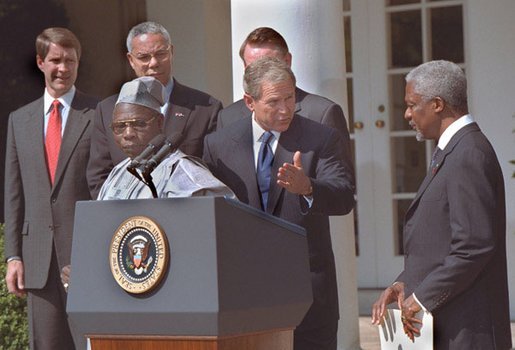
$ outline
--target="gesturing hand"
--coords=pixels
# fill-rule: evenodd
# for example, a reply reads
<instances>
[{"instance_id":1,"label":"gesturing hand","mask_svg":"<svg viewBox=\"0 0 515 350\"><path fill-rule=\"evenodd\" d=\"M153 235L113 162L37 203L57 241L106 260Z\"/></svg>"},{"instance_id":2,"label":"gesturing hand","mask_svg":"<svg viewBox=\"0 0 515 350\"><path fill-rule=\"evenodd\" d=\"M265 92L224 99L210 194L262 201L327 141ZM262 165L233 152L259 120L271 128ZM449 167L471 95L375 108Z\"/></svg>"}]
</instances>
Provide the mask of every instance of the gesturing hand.
<instances>
[{"instance_id":1,"label":"gesturing hand","mask_svg":"<svg viewBox=\"0 0 515 350\"><path fill-rule=\"evenodd\" d=\"M311 195L312 193L311 181L309 177L305 175L302 165L301 160L301 154L298 150L293 157L293 164L289 163L285 163L278 169L277 180L277 184L285 189L290 192L301 195Z\"/></svg>"}]
</instances>

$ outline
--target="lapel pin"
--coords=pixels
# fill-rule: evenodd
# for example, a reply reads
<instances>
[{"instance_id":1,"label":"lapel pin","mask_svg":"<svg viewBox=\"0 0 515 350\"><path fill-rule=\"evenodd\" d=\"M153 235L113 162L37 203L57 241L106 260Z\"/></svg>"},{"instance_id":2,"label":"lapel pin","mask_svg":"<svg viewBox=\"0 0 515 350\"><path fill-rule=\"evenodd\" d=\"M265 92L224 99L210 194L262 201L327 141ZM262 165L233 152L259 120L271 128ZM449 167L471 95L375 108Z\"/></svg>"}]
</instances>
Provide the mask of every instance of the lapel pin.
<instances>
[{"instance_id":1,"label":"lapel pin","mask_svg":"<svg viewBox=\"0 0 515 350\"><path fill-rule=\"evenodd\" d=\"M179 112L176 112L175 115L175 117L184 117L184 114Z\"/></svg>"}]
</instances>

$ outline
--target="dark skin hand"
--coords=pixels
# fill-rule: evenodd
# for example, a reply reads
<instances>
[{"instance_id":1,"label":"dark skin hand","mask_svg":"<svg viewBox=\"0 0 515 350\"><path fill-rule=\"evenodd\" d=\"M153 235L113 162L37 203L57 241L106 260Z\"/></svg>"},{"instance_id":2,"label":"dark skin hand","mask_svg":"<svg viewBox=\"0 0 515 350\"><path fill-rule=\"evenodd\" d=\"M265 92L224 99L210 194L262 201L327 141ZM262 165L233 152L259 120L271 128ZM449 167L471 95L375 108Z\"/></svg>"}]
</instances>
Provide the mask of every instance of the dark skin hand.
<instances>
[{"instance_id":1,"label":"dark skin hand","mask_svg":"<svg viewBox=\"0 0 515 350\"><path fill-rule=\"evenodd\" d=\"M406 335L413 341L415 336L420 334L419 328L417 328L417 324L421 325L422 321L414 316L421 310L421 308L412 295L406 299L404 293L404 283L399 282L386 288L372 307L372 324L379 326L386 313L387 304L388 305L396 301L399 308L402 312L403 329Z\"/></svg>"},{"instance_id":2,"label":"dark skin hand","mask_svg":"<svg viewBox=\"0 0 515 350\"><path fill-rule=\"evenodd\" d=\"M407 336L414 342L415 335L420 336L420 331L417 325L422 325L422 321L414 316L421 310L421 306L417 302L412 293L402 304L401 310L402 310L403 329Z\"/></svg>"},{"instance_id":3,"label":"dark skin hand","mask_svg":"<svg viewBox=\"0 0 515 350\"><path fill-rule=\"evenodd\" d=\"M62 268L61 273L60 275L63 286L65 286L65 290L67 291L69 283L70 283L71 265L67 265Z\"/></svg>"}]
</instances>

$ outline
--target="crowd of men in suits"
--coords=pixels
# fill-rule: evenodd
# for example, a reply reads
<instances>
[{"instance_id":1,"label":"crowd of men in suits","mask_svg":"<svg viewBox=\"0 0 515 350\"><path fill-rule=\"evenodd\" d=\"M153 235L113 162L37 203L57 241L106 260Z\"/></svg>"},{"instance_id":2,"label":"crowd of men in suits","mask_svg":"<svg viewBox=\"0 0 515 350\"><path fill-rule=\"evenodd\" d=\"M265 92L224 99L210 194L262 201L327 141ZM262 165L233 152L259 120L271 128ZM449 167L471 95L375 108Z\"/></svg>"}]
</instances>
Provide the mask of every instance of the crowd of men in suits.
<instances>
[{"instance_id":1,"label":"crowd of men in suits","mask_svg":"<svg viewBox=\"0 0 515 350\"><path fill-rule=\"evenodd\" d=\"M110 193L109 183L102 188L108 177L118 176L121 162L130 162L157 132L183 134L179 159L202 158L209 170L200 163L188 163L213 175L227 186L225 193L234 193L241 202L304 227L307 231L314 303L294 333L295 350L336 349L339 314L335 265L329 230L329 215L345 215L354 207L355 188L349 134L342 108L336 103L298 88L291 67L292 56L283 37L273 29L262 27L251 32L241 46L240 55L245 66L243 99L223 109L220 101L205 93L183 85L174 78L172 72L173 45L166 29L156 22L144 22L133 27L127 37L127 58L138 79L128 85L147 89L144 101L124 92L99 101L77 90L74 86L81 53L80 43L72 32L63 28L47 28L36 39L37 63L45 78L45 91L41 98L13 112L9 118L6 158L5 206L6 210L5 254L7 261L6 283L10 292L20 296L28 294L30 340L32 349L85 349L85 340L68 320L65 310L69 268L65 268L67 278L63 284L60 277L61 270L69 265L75 201L96 199L100 191ZM466 93L457 105L446 93L424 83L435 74L443 80L454 79L454 64L446 62L438 72L430 65L429 73L408 75L406 119L413 123L421 139L440 139L441 154L437 159L438 169L429 174L407 215L406 230L406 269L373 307L373 322L380 322L387 304L396 301L402 307L406 333L414 337L418 331L416 314L421 308L435 315L438 349L463 349L466 344L482 344L481 349L506 349L510 347L506 275L504 187L495 153L475 123L467 121L466 85L457 87ZM481 311L481 319L473 323L470 308ZM468 212L462 202L477 202L472 214ZM156 97L157 87L160 103L149 105L148 101ZM441 145L447 127L454 130ZM487 287L497 285L495 292ZM429 259L426 252L435 252Z\"/></svg>"}]
</instances>

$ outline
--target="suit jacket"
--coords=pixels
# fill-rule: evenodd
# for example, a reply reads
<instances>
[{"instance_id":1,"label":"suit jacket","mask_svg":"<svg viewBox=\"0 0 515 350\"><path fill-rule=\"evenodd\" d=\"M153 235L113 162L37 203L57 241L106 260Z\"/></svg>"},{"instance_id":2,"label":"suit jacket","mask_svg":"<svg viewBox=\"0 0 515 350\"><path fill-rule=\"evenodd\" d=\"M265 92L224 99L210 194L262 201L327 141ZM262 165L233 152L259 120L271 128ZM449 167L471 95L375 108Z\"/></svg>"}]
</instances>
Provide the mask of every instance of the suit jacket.
<instances>
[{"instance_id":1,"label":"suit jacket","mask_svg":"<svg viewBox=\"0 0 515 350\"><path fill-rule=\"evenodd\" d=\"M321 96L309 93L297 87L295 91L296 105L295 113L301 116L334 128L339 131L343 139L346 153L350 158L350 139L345 116L342 109L339 105L328 99ZM217 129L221 129L236 121L252 115L252 113L247 107L242 99L241 99L221 110L218 116Z\"/></svg>"},{"instance_id":2,"label":"suit jacket","mask_svg":"<svg viewBox=\"0 0 515 350\"><path fill-rule=\"evenodd\" d=\"M169 105L165 119L164 133L169 136L176 132L181 132L184 137L180 148L185 154L202 157L204 135L215 130L218 112L222 109L222 103L206 93L187 87L174 80L174 86L169 101ZM113 112L118 95L113 95L99 103L95 114L94 131L91 143L91 153L87 171L88 182L92 197L96 198L103 183L114 166L127 157L115 142L110 128Z\"/></svg>"},{"instance_id":3,"label":"suit jacket","mask_svg":"<svg viewBox=\"0 0 515 350\"><path fill-rule=\"evenodd\" d=\"M6 152L5 195L5 257L17 255L22 257L24 263L25 287L39 289L45 286L51 261L52 249L54 245L60 270L65 265L70 264L71 247L75 202L79 200L89 200L90 196L85 174L89 156L90 140L92 129L94 110L98 101L77 90L72 102L64 132L58 160L54 186L50 184L45 157L44 142L44 106L42 97L35 101L11 113L9 119Z\"/></svg>"},{"instance_id":4,"label":"suit jacket","mask_svg":"<svg viewBox=\"0 0 515 350\"><path fill-rule=\"evenodd\" d=\"M328 215L342 215L350 212L354 204L354 180L350 164L343 151L343 140L337 131L297 115L295 115L287 131L281 133L275 153L273 165L267 212L283 219L302 226L307 230L314 298L314 302L299 328L317 328L327 322L338 318L338 305L335 269L329 229ZM261 210L260 192L257 184L253 150L252 123L250 118L244 118L206 137L204 145L204 158L213 174L233 190L239 200ZM284 163L293 161L293 155L297 150L301 151L304 170L311 179L313 188L313 206L309 209L303 196L295 195L276 185L278 168Z\"/></svg>"},{"instance_id":5,"label":"suit jacket","mask_svg":"<svg viewBox=\"0 0 515 350\"><path fill-rule=\"evenodd\" d=\"M404 282L406 297L414 292L417 298L434 315L435 339L435 349L510 349L511 344L508 297L505 236L506 232L505 199L503 176L494 150L475 122L458 131L437 158L438 168L425 178L413 202L407 212L405 220L404 237L405 269L397 280Z\"/></svg>"}]
</instances>

